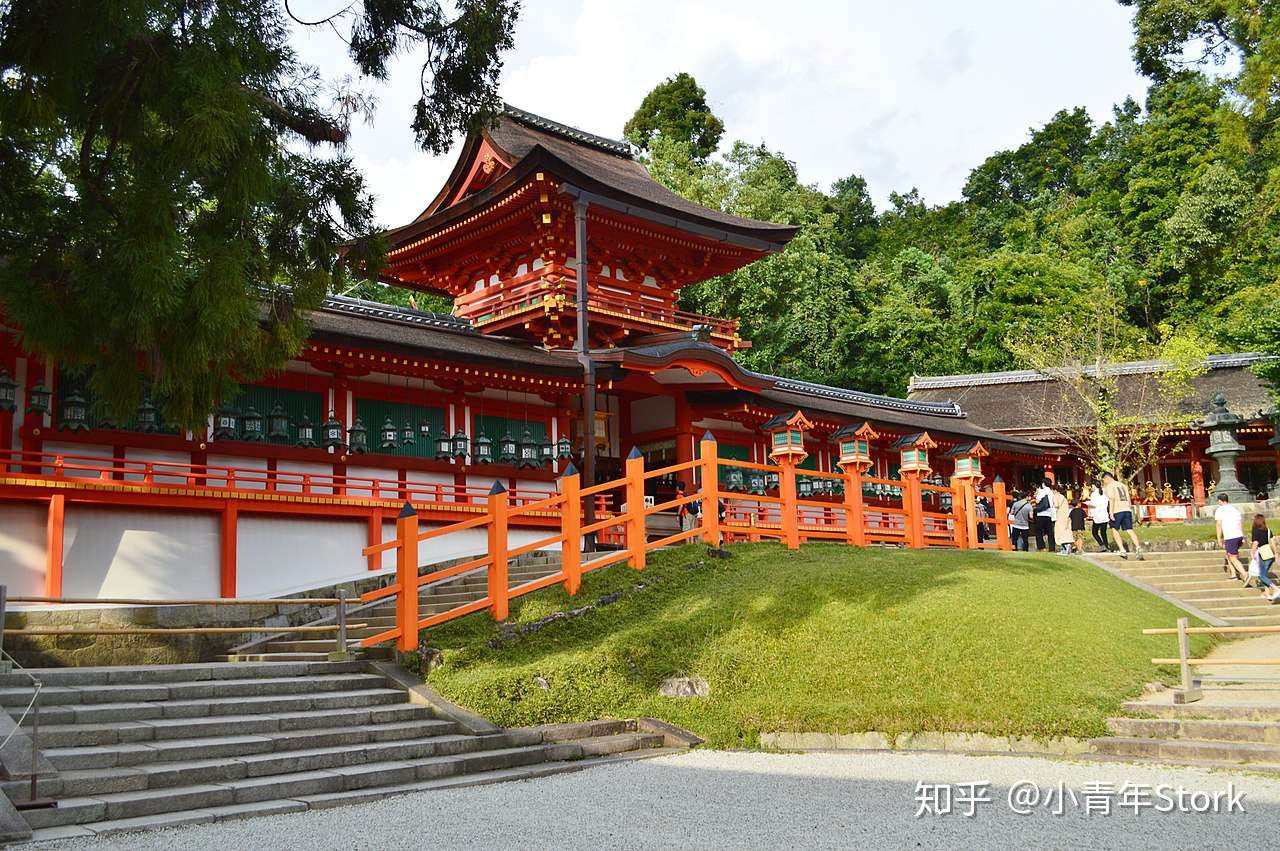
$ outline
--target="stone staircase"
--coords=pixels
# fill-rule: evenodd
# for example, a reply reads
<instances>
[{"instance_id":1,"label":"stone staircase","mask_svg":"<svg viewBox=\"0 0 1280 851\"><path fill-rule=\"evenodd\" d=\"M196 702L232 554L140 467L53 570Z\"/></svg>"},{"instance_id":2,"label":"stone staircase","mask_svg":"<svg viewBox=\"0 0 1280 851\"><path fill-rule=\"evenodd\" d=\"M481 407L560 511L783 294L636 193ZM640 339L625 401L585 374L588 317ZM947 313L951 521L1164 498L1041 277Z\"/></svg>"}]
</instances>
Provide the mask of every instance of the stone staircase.
<instances>
[{"instance_id":1,"label":"stone staircase","mask_svg":"<svg viewBox=\"0 0 1280 851\"><path fill-rule=\"evenodd\" d=\"M324 662L336 648L335 639L327 636L314 638L285 632L270 638L240 645L221 657L223 661L290 662ZM487 592L487 569L480 569L427 586L420 590L419 612L422 617L446 611L484 597ZM348 648L354 651L359 650L360 639L386 630L395 626L394 596L368 605L361 605L358 600L348 610L348 622L368 624L365 628L349 630L348 635ZM535 553L510 560L509 583L511 587L560 571L560 553ZM363 654L376 656L383 648L371 648ZM332 624L334 619L330 617L314 622L318 624ZM584 554L585 561L597 554ZM433 570L443 565L433 565Z\"/></svg>"},{"instance_id":2,"label":"stone staircase","mask_svg":"<svg viewBox=\"0 0 1280 851\"><path fill-rule=\"evenodd\" d=\"M1246 587L1223 570L1224 555L1221 550L1205 551L1145 553L1145 560L1139 561L1131 557L1127 561L1114 554L1091 554L1090 558L1121 572L1189 605L1235 626L1280 625L1280 604L1273 605L1262 599L1259 590ZM1241 561L1247 565L1247 551L1242 550Z\"/></svg>"},{"instance_id":3,"label":"stone staircase","mask_svg":"<svg viewBox=\"0 0 1280 851\"><path fill-rule=\"evenodd\" d=\"M504 730L453 718L429 705L410 702L410 692L367 662L250 662L108 668L29 670L44 683L38 745L56 773L40 776L37 795L57 799L57 807L22 812L36 840L93 835L329 807L403 793L521 779L592 766L607 760L664 754L688 747L697 741L657 722L611 721ZM25 673L0 675L0 704L16 718L26 706L32 691ZM28 800L29 781L11 780L0 784L13 803Z\"/></svg>"},{"instance_id":4,"label":"stone staircase","mask_svg":"<svg viewBox=\"0 0 1280 851\"><path fill-rule=\"evenodd\" d=\"M1101 757L1218 767L1247 765L1251 770L1280 772L1280 702L1264 704L1213 703L1209 691L1204 701L1188 704L1131 702L1124 705L1126 712L1150 717L1120 717L1108 719L1108 726L1114 735L1093 740L1095 754Z\"/></svg>"}]
</instances>

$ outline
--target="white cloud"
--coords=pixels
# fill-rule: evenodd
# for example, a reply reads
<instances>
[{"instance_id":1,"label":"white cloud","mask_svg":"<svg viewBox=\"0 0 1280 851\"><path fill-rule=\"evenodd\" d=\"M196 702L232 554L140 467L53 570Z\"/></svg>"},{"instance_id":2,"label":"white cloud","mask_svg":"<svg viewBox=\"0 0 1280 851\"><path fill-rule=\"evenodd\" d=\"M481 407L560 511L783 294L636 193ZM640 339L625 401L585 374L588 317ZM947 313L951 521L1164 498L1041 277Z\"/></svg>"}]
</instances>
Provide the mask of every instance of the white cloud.
<instances>
[{"instance_id":1,"label":"white cloud","mask_svg":"<svg viewBox=\"0 0 1280 851\"><path fill-rule=\"evenodd\" d=\"M663 78L684 70L696 76L727 128L725 141L764 142L796 161L803 179L824 185L855 171L867 178L873 196L882 206L889 193L918 187L928 202L957 199L969 170L994 151L1015 146L1056 111L1082 104L1098 122L1109 117L1111 104L1146 90L1132 63L1130 13L1113 0L988 0L979 4L934 0L839 2L747 0L664 2L625 0L526 0L502 78L502 96L518 106L599 134L616 137L644 94ZM350 149L378 197L378 219L389 225L409 221L429 202L452 167L452 157L433 158L416 151L409 128L410 108L417 95L417 63L405 56L394 64L391 79L378 88L380 106L373 127L357 127ZM339 40L321 31L304 35L300 51L330 76L350 72Z\"/></svg>"}]
</instances>

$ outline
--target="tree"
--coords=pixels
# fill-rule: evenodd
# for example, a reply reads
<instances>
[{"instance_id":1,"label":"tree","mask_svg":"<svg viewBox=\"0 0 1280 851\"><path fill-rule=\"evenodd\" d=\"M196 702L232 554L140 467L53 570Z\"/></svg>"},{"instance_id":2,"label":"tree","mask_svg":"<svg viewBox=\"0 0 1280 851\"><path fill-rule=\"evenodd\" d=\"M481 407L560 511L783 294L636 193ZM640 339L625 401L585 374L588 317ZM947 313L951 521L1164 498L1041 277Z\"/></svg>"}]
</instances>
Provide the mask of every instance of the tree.
<instances>
[{"instance_id":1,"label":"tree","mask_svg":"<svg viewBox=\"0 0 1280 851\"><path fill-rule=\"evenodd\" d=\"M839 235L839 248L848 258L856 260L868 256L876 242L877 212L868 192L866 180L858 174L854 174L833 182L831 196L836 217L835 226Z\"/></svg>"},{"instance_id":2,"label":"tree","mask_svg":"<svg viewBox=\"0 0 1280 851\"><path fill-rule=\"evenodd\" d=\"M1162 343L1153 350L1135 339L1123 322L1119 303L1104 289L1089 294L1090 312L1047 329L1014 333L1006 344L1023 365L1041 374L1048 382L1043 391L1028 391L1022 400L1033 420L1042 424L1054 440L1070 446L1093 476L1110 470L1123 482L1167 453L1179 452L1183 444L1169 445L1167 435L1172 430L1189 425L1193 416L1183 409L1191 390L1191 380L1205 371L1206 347L1194 332L1166 330ZM1116 365L1144 354L1162 362L1162 368L1152 375L1124 376Z\"/></svg>"},{"instance_id":3,"label":"tree","mask_svg":"<svg viewBox=\"0 0 1280 851\"><path fill-rule=\"evenodd\" d=\"M706 100L706 92L689 73L681 72L659 84L644 98L639 107L624 127L625 137L642 150L648 150L655 136L661 136L688 143L694 160L705 161L716 150L724 130L723 121L713 114Z\"/></svg>"},{"instance_id":4,"label":"tree","mask_svg":"<svg viewBox=\"0 0 1280 851\"><path fill-rule=\"evenodd\" d=\"M285 0L128 0L53 10L38 0L10 0L0 6L0 253L0 306L29 352L85 373L93 392L122 416L136 407L144 380L170 422L196 427L217 402L234 394L237 383L279 367L306 342L304 313L332 289L345 288L350 273L337 257L343 242L350 243L349 261L368 275L377 272L381 251L362 177L342 151L351 118L369 106L368 96L299 62L288 42L290 10ZM516 0L460 0L449 13L438 0L362 0L321 21L299 21L300 25L346 26L351 55L365 76L384 79L391 57L409 49L423 52L422 83L412 128L422 148L440 153L457 132L495 113L499 52L510 46Z\"/></svg>"}]
</instances>

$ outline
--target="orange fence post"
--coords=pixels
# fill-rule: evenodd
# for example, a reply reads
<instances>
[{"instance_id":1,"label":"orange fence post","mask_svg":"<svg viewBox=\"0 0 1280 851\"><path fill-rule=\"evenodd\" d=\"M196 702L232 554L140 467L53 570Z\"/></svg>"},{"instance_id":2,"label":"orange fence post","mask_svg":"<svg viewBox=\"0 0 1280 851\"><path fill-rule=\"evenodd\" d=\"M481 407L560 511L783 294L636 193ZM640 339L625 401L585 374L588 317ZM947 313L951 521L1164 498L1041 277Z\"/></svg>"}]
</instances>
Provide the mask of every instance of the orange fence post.
<instances>
[{"instance_id":1,"label":"orange fence post","mask_svg":"<svg viewBox=\"0 0 1280 851\"><path fill-rule=\"evenodd\" d=\"M778 460L780 469L779 482L779 495L782 501L780 507L780 519L783 543L790 549L798 549L800 544L799 535L799 512L797 502L795 470L795 463L790 456L782 455Z\"/></svg>"},{"instance_id":2,"label":"orange fence post","mask_svg":"<svg viewBox=\"0 0 1280 851\"><path fill-rule=\"evenodd\" d=\"M844 486L845 490L844 499L846 518L846 539L849 544L862 547L866 545L864 511L864 501L862 489L862 474L857 464L850 464L846 471Z\"/></svg>"},{"instance_id":3,"label":"orange fence post","mask_svg":"<svg viewBox=\"0 0 1280 851\"><path fill-rule=\"evenodd\" d=\"M630 564L634 569L643 570L646 565L646 527L644 509L644 458L638 447L633 447L625 462L625 483L626 519L624 525L624 543L629 555Z\"/></svg>"},{"instance_id":4,"label":"orange fence post","mask_svg":"<svg viewBox=\"0 0 1280 851\"><path fill-rule=\"evenodd\" d=\"M229 501L221 513L220 534L220 593L223 598L235 598L237 593L237 544L238 514L237 507Z\"/></svg>"},{"instance_id":5,"label":"orange fence post","mask_svg":"<svg viewBox=\"0 0 1280 851\"><path fill-rule=\"evenodd\" d=\"M970 529L971 513L963 480L952 477L951 482L951 494L952 520L955 546L961 549L967 549L975 538Z\"/></svg>"},{"instance_id":6,"label":"orange fence post","mask_svg":"<svg viewBox=\"0 0 1280 851\"><path fill-rule=\"evenodd\" d=\"M500 481L495 481L489 493L488 504L490 519L488 534L488 553L490 560L488 568L488 593L491 614L497 621L505 620L508 615L508 541L507 536L509 500L507 491Z\"/></svg>"},{"instance_id":7,"label":"orange fence post","mask_svg":"<svg viewBox=\"0 0 1280 851\"><path fill-rule=\"evenodd\" d=\"M1004 550L1012 550L1008 520L1008 506L1005 485L1001 477L996 476L993 483L993 508L992 513L995 521L994 528L998 548Z\"/></svg>"},{"instance_id":8,"label":"orange fence post","mask_svg":"<svg viewBox=\"0 0 1280 851\"><path fill-rule=\"evenodd\" d=\"M396 602L396 617L398 633L397 648L401 653L418 649L418 583L419 547L418 517L412 505L406 502L396 520L397 550L397 579L400 589Z\"/></svg>"},{"instance_id":9,"label":"orange fence post","mask_svg":"<svg viewBox=\"0 0 1280 851\"><path fill-rule=\"evenodd\" d=\"M50 498L47 520L45 595L49 597L61 597L63 588L64 534L65 514L65 495L56 492Z\"/></svg>"},{"instance_id":10,"label":"orange fence post","mask_svg":"<svg viewBox=\"0 0 1280 851\"><path fill-rule=\"evenodd\" d=\"M380 543L382 539L383 509L379 507L373 509L368 519L367 538L367 546L375 546ZM367 570L376 571L382 567L383 559L382 553L372 553L367 558Z\"/></svg>"},{"instance_id":11,"label":"orange fence post","mask_svg":"<svg viewBox=\"0 0 1280 851\"><path fill-rule=\"evenodd\" d=\"M566 592L574 596L579 590L581 582L581 516L580 480L578 472L572 463L568 464L560 479L560 490L564 497L561 514L562 547L562 569L565 575L564 581Z\"/></svg>"},{"instance_id":12,"label":"orange fence post","mask_svg":"<svg viewBox=\"0 0 1280 851\"><path fill-rule=\"evenodd\" d=\"M912 548L924 548L923 521L923 508L919 474L915 471L909 471L902 474L904 483L903 492L903 508L905 513L906 539L907 545Z\"/></svg>"},{"instance_id":13,"label":"orange fence post","mask_svg":"<svg viewBox=\"0 0 1280 851\"><path fill-rule=\"evenodd\" d=\"M719 465L717 441L708 430L701 439L700 454L702 477L702 511L704 540L707 545L718 548L720 544L719 499L718 470Z\"/></svg>"},{"instance_id":14,"label":"orange fence post","mask_svg":"<svg viewBox=\"0 0 1280 851\"><path fill-rule=\"evenodd\" d=\"M962 483L962 490L964 497L967 537L967 544L969 548L975 549L979 546L977 501L976 492L976 482L970 478L965 478Z\"/></svg>"}]
</instances>

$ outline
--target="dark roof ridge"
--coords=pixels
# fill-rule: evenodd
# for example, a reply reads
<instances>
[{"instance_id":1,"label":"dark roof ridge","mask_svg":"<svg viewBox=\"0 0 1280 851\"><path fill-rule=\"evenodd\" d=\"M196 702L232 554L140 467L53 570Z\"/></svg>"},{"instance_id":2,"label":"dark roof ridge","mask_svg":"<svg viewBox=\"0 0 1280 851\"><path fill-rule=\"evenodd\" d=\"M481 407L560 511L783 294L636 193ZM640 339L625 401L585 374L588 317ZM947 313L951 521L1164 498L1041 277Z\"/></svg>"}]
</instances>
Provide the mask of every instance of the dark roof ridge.
<instances>
[{"instance_id":1,"label":"dark roof ridge","mask_svg":"<svg viewBox=\"0 0 1280 851\"><path fill-rule=\"evenodd\" d=\"M944 417L963 418L967 416L958 404L952 401L944 402L931 402L912 400L786 378L757 374L773 381L775 387L813 395L864 403L879 407Z\"/></svg>"},{"instance_id":2,"label":"dark roof ridge","mask_svg":"<svg viewBox=\"0 0 1280 851\"><path fill-rule=\"evenodd\" d=\"M332 295L325 298L320 309L327 312L348 314L395 322L408 325L433 327L453 331L475 334L476 332L469 321L452 315L420 311L412 308L339 295Z\"/></svg>"},{"instance_id":3,"label":"dark roof ridge","mask_svg":"<svg viewBox=\"0 0 1280 851\"><path fill-rule=\"evenodd\" d=\"M912 376L907 393L928 389L940 389L1002 384L1025 383L1051 380L1051 376L1036 370L1027 369L963 374L927 376ZM1206 369L1240 368L1264 361L1275 360L1278 356L1255 352L1217 354L1206 356ZM1128 375L1156 372L1169 363L1158 359L1148 359L1115 363L1106 372L1111 375Z\"/></svg>"},{"instance_id":4,"label":"dark roof ridge","mask_svg":"<svg viewBox=\"0 0 1280 851\"><path fill-rule=\"evenodd\" d=\"M634 159L632 148L628 142L613 139L587 132L504 103L504 114L526 125L545 132L553 133L576 143L583 144L629 159Z\"/></svg>"}]
</instances>

